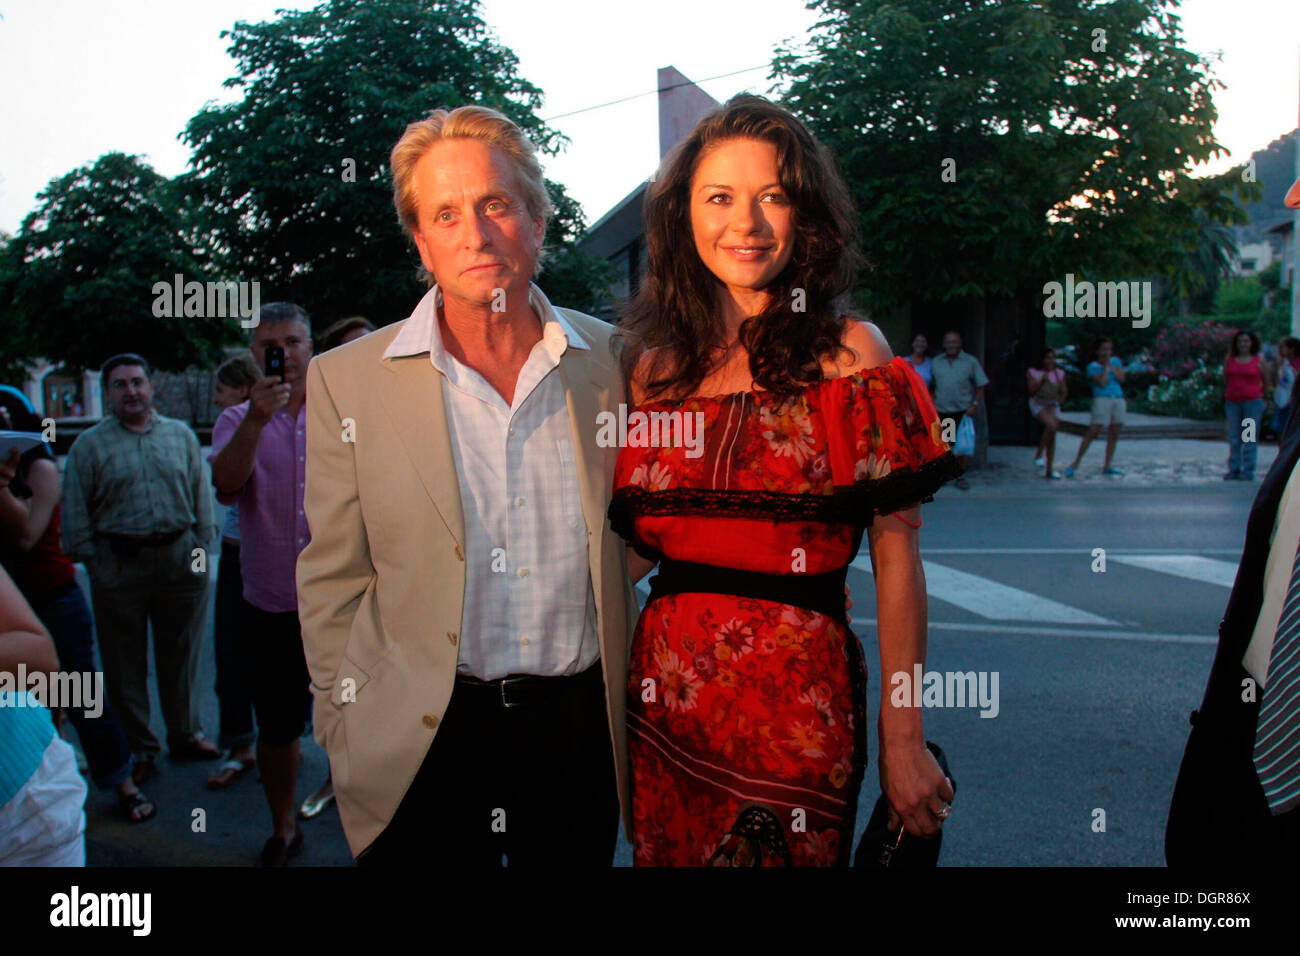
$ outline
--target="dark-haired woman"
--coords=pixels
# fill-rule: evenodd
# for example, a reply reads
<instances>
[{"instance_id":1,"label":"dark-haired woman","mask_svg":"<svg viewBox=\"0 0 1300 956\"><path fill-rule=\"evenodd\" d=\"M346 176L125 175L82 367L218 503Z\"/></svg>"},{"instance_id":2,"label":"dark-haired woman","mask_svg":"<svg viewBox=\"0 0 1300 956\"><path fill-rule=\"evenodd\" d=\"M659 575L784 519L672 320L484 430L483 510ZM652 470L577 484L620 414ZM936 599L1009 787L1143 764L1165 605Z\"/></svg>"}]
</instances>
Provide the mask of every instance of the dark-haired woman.
<instances>
[{"instance_id":1,"label":"dark-haired woman","mask_svg":"<svg viewBox=\"0 0 1300 956\"><path fill-rule=\"evenodd\" d=\"M1061 404L1069 397L1064 371L1058 366L1055 351L1049 348L1045 350L1037 367L1028 370L1027 377L1028 402L1031 413L1043 426L1044 430L1035 457L1035 464L1045 464L1045 479L1058 480L1062 478L1061 473L1053 469L1056 437L1059 427L1059 411Z\"/></svg>"},{"instance_id":2,"label":"dark-haired woman","mask_svg":"<svg viewBox=\"0 0 1300 956\"><path fill-rule=\"evenodd\" d=\"M1089 427L1080 443L1074 462L1063 471L1066 478L1072 479L1090 445L1105 427L1107 431L1103 469L1103 474L1118 477L1124 475L1123 471L1112 464L1119 433L1125 421L1126 405L1123 388L1127 373L1120 359L1114 355L1113 341L1103 337L1093 343L1090 362L1085 369L1093 392Z\"/></svg>"},{"instance_id":3,"label":"dark-haired woman","mask_svg":"<svg viewBox=\"0 0 1300 956\"><path fill-rule=\"evenodd\" d=\"M1276 410L1272 427L1280 442L1285 434L1292 405L1291 400L1297 378L1295 363L1300 354L1300 340L1293 337L1283 337L1278 344L1278 363L1273 398Z\"/></svg>"},{"instance_id":4,"label":"dark-haired woman","mask_svg":"<svg viewBox=\"0 0 1300 956\"><path fill-rule=\"evenodd\" d=\"M1257 335L1249 331L1233 333L1224 367L1225 393L1225 410L1229 448L1227 473L1223 476L1225 480L1254 480L1259 440L1262 433L1262 415L1265 407L1264 392L1270 385L1269 369L1260 356L1261 343Z\"/></svg>"},{"instance_id":5,"label":"dark-haired woman","mask_svg":"<svg viewBox=\"0 0 1300 956\"><path fill-rule=\"evenodd\" d=\"M74 565L63 551L61 541L60 476L53 456L44 444L15 457L6 446L0 452L0 522L0 561L52 637L63 673L96 674L92 616L86 598L76 580ZM105 694L101 693L97 708L68 708L67 713L76 730L97 788L117 792L117 813L131 823L144 822L155 815L156 805L138 789L133 774L135 763L125 733ZM0 429L40 433L42 421L29 408L6 395L0 395Z\"/></svg>"},{"instance_id":6,"label":"dark-haired woman","mask_svg":"<svg viewBox=\"0 0 1300 956\"><path fill-rule=\"evenodd\" d=\"M932 389L934 381L932 360L928 353L928 338L922 333L917 333L913 338L911 345L911 353L907 356L907 360L912 366L928 388Z\"/></svg>"},{"instance_id":7,"label":"dark-haired woman","mask_svg":"<svg viewBox=\"0 0 1300 956\"><path fill-rule=\"evenodd\" d=\"M692 431L657 441L630 434L617 462L611 518L639 554L632 573L660 564L633 638L629 676L628 736L632 775L635 862L640 865L847 865L865 754L865 668L843 607L845 573L866 531L877 585L881 673L910 675L925 658L926 594L917 543L921 503L960 468L944 443L929 392L905 358L894 358L875 326L848 318L838 305L853 276L853 213L847 191L826 152L790 113L758 97L740 96L705 118L668 158L646 197L648 275L625 323L624 369L637 410ZM950 813L951 786L925 746L919 707L889 705L893 684L886 675L880 725L882 787L903 826L916 835L932 835Z\"/></svg>"}]
</instances>

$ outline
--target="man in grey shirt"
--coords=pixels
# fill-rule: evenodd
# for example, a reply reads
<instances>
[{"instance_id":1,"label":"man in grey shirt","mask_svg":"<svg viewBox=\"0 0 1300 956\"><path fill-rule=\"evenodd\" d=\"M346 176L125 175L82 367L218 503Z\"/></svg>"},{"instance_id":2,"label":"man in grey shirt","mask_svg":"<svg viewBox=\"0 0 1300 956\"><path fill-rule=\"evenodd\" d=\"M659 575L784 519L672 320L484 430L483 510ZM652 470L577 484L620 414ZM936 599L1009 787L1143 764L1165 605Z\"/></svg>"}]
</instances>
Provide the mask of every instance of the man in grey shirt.
<instances>
[{"instance_id":1,"label":"man in grey shirt","mask_svg":"<svg viewBox=\"0 0 1300 956\"><path fill-rule=\"evenodd\" d=\"M192 692L197 678L207 590L206 553L215 536L213 493L195 434L184 422L160 415L153 408L148 364L141 356L126 352L106 360L102 370L105 400L112 413L77 438L68 455L64 477L62 524L64 551L72 560L85 562L89 575L96 629L110 703L119 717L135 758L134 779L140 784L151 775L160 745L150 728L147 677L148 626L152 622L159 693L172 759L212 759L221 753L201 732L198 697Z\"/></svg>"},{"instance_id":2,"label":"man in grey shirt","mask_svg":"<svg viewBox=\"0 0 1300 956\"><path fill-rule=\"evenodd\" d=\"M964 415L976 415L988 379L978 360L962 349L962 336L954 330L946 333L943 340L944 351L932 361L934 402L943 425L943 438L951 443L955 438L956 430ZM956 479L956 486L965 491L969 486L964 476ZM969 456L963 455L959 459L964 468L968 465Z\"/></svg>"}]
</instances>

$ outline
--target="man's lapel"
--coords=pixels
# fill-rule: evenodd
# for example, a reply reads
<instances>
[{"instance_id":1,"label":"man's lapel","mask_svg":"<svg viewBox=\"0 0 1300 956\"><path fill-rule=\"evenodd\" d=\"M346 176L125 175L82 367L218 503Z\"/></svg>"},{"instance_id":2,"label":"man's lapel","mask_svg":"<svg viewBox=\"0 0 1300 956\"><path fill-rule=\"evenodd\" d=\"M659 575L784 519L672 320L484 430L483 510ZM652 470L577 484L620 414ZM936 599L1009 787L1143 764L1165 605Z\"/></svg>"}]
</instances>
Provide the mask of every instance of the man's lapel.
<instances>
[{"instance_id":1,"label":"man's lapel","mask_svg":"<svg viewBox=\"0 0 1300 956\"><path fill-rule=\"evenodd\" d=\"M428 352L414 355L382 359L381 363L388 374L379 377L380 397L389 418L443 522L463 551L465 539L464 520L440 377L431 364Z\"/></svg>"},{"instance_id":2,"label":"man's lapel","mask_svg":"<svg viewBox=\"0 0 1300 956\"><path fill-rule=\"evenodd\" d=\"M562 377L570 419L583 512L592 543L591 564L597 570L600 566L600 553L609 495L610 478L605 467L606 450L596 444L597 414L608 407L610 371L594 360L591 350L569 348L562 354L559 369Z\"/></svg>"}]
</instances>

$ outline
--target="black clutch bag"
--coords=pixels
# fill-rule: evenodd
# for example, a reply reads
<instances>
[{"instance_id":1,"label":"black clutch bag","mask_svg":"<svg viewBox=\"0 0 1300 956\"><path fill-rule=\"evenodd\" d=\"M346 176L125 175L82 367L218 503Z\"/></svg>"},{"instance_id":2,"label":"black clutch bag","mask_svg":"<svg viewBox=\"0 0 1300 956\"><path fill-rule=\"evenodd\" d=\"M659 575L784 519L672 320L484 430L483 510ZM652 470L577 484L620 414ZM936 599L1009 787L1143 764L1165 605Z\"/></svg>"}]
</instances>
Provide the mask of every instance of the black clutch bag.
<instances>
[{"instance_id":1,"label":"black clutch bag","mask_svg":"<svg viewBox=\"0 0 1300 956\"><path fill-rule=\"evenodd\" d=\"M875 805L867 826L854 854L854 866L873 868L916 869L932 868L937 865L942 841L942 828L933 838L920 838L906 832L902 825L895 831L889 828L890 806L886 797L883 793ZM937 744L927 741L927 745L943 772L951 780L955 796L956 781L951 772L943 752Z\"/></svg>"}]
</instances>

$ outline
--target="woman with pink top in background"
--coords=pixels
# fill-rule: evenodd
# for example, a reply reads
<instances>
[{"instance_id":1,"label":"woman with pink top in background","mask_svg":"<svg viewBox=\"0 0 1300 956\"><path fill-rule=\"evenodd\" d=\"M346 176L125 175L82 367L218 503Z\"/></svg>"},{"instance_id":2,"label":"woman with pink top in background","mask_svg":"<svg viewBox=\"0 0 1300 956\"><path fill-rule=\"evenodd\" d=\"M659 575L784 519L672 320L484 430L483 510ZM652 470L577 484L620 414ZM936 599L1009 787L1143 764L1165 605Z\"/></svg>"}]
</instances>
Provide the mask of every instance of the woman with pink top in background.
<instances>
[{"instance_id":1,"label":"woman with pink top in background","mask_svg":"<svg viewBox=\"0 0 1300 956\"><path fill-rule=\"evenodd\" d=\"M1045 427L1035 456L1035 466L1045 466L1044 477L1049 480L1059 480L1063 475L1053 469L1056 436L1059 426L1059 412L1061 405L1068 397L1064 370L1058 367L1054 350L1049 348L1044 351L1037 367L1028 369L1027 384L1030 412Z\"/></svg>"},{"instance_id":2,"label":"woman with pink top in background","mask_svg":"<svg viewBox=\"0 0 1300 956\"><path fill-rule=\"evenodd\" d=\"M1264 407L1264 394L1271 382L1270 370L1260 354L1261 344L1257 335L1249 330L1234 333L1224 367L1225 401L1229 449L1228 472L1223 476L1225 480L1254 480L1254 475Z\"/></svg>"}]
</instances>

